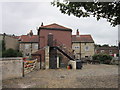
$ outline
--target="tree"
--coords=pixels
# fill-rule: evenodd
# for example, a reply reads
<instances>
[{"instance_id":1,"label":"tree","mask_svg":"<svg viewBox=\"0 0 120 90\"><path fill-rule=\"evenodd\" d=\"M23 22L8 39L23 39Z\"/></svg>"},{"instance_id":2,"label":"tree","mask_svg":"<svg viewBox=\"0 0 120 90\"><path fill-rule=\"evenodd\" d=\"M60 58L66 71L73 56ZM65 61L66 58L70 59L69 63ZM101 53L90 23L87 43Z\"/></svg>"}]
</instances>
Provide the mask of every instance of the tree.
<instances>
[{"instance_id":1,"label":"tree","mask_svg":"<svg viewBox=\"0 0 120 90\"><path fill-rule=\"evenodd\" d=\"M16 50L14 50L10 48L11 49L8 49L2 52L2 57L21 57L22 55L22 53Z\"/></svg>"},{"instance_id":2,"label":"tree","mask_svg":"<svg viewBox=\"0 0 120 90\"><path fill-rule=\"evenodd\" d=\"M5 51L6 50L5 46L5 42L6 41L2 40L2 45L1 43L2 47L1 45L2 49L2 51Z\"/></svg>"},{"instance_id":3,"label":"tree","mask_svg":"<svg viewBox=\"0 0 120 90\"><path fill-rule=\"evenodd\" d=\"M63 3L62 3L55 1L51 3L53 6L57 6L61 12L62 13L70 15L73 14L75 16L80 18L81 17L90 17L92 14L92 16L97 18L97 20L100 20L100 18L106 18L108 22L110 22L112 26L115 26L120 24L120 1L116 2L118 1L114 2L71 2L68 0L67 0Z\"/></svg>"}]
</instances>

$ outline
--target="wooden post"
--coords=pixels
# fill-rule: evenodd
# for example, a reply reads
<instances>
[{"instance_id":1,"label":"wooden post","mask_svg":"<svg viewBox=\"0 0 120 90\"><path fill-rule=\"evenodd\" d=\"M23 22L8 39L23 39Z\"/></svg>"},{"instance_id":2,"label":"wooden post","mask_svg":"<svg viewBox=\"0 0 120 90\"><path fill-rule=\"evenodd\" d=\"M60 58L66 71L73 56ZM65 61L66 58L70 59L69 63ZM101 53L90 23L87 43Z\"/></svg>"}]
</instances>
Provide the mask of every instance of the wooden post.
<instances>
[{"instance_id":1,"label":"wooden post","mask_svg":"<svg viewBox=\"0 0 120 90\"><path fill-rule=\"evenodd\" d=\"M24 60L22 60L23 62L22 61L23 65L23 75L22 75L24 78Z\"/></svg>"}]
</instances>

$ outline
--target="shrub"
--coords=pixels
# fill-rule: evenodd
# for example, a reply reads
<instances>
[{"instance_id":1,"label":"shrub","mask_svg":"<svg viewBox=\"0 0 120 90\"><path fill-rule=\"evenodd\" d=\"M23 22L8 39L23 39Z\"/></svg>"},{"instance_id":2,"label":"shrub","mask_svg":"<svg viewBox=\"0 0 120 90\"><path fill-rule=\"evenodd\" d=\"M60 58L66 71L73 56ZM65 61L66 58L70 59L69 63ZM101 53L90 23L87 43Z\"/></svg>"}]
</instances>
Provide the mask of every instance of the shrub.
<instances>
[{"instance_id":1,"label":"shrub","mask_svg":"<svg viewBox=\"0 0 120 90\"><path fill-rule=\"evenodd\" d=\"M14 50L10 48L11 49L8 49L2 52L2 57L21 57L22 55L22 53L16 50Z\"/></svg>"},{"instance_id":2,"label":"shrub","mask_svg":"<svg viewBox=\"0 0 120 90\"><path fill-rule=\"evenodd\" d=\"M93 60L98 60L102 63L107 64L109 64L112 59L112 56L105 54L96 54L93 56Z\"/></svg>"}]
</instances>

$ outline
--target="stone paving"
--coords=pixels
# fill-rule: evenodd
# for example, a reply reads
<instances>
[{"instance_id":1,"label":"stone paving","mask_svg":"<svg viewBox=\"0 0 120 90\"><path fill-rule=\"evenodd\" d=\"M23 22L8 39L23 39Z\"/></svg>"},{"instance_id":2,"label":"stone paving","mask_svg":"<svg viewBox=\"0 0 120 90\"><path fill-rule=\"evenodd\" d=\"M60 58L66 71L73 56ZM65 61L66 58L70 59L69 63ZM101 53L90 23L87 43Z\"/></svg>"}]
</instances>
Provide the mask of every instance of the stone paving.
<instances>
[{"instance_id":1,"label":"stone paving","mask_svg":"<svg viewBox=\"0 0 120 90\"><path fill-rule=\"evenodd\" d=\"M53 70L55 69L42 70L34 71L28 74L24 77L23 78L19 78L8 80L4 80L3 83L3 88L118 88L118 66L116 65L105 65L103 64L93 65L88 64L83 66L82 70L75 70L59 69Z\"/></svg>"}]
</instances>

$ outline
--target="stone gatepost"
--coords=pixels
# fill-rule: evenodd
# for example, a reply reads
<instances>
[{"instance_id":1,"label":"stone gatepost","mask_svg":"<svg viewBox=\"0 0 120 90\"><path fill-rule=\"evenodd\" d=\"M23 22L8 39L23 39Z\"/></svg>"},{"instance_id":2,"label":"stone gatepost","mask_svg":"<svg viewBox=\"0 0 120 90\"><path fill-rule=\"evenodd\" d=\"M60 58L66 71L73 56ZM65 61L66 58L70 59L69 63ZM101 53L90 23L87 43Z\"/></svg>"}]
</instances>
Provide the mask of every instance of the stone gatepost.
<instances>
[{"instance_id":1,"label":"stone gatepost","mask_svg":"<svg viewBox=\"0 0 120 90\"><path fill-rule=\"evenodd\" d=\"M45 49L45 69L49 69L49 46L46 46Z\"/></svg>"}]
</instances>

